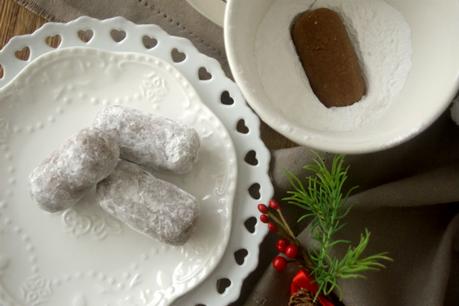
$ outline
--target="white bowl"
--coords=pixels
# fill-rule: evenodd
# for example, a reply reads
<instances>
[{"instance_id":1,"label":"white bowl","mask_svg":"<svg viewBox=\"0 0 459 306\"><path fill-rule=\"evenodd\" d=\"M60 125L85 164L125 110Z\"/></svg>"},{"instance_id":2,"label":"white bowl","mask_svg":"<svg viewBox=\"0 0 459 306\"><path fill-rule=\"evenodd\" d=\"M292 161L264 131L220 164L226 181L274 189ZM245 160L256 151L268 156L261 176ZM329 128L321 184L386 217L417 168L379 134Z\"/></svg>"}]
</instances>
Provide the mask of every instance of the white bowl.
<instances>
[{"instance_id":1,"label":"white bowl","mask_svg":"<svg viewBox=\"0 0 459 306\"><path fill-rule=\"evenodd\" d=\"M448 106L457 90L459 81L459 2L455 0L432 1L428 0L387 0L386 2L401 13L411 28L412 66L403 88L390 104L389 108L378 119L349 131L336 131L312 126L298 114L298 109L286 101L272 98L264 86L257 66L255 40L261 23L273 3L280 1L286 2L292 0L229 0L225 17L225 44L230 66L234 76L250 105L267 124L288 138L300 144L324 151L340 153L363 153L381 150L397 145L417 135L431 124ZM288 81L288 76L278 75L278 82Z\"/></svg>"}]
</instances>

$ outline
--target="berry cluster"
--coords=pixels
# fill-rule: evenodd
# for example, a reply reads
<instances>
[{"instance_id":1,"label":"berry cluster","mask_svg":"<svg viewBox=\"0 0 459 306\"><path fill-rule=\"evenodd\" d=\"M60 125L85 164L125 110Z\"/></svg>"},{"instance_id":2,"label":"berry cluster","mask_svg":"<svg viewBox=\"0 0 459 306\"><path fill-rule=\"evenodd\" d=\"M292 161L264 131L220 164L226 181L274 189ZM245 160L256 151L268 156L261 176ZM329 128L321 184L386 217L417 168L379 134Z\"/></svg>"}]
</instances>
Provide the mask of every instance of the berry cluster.
<instances>
[{"instance_id":1,"label":"berry cluster","mask_svg":"<svg viewBox=\"0 0 459 306\"><path fill-rule=\"evenodd\" d=\"M271 221L269 217L270 209L275 210L279 210L280 208L279 203L275 200L273 199L269 201L269 207L264 204L259 204L258 206L258 210L262 213L260 216L260 221L268 224L268 228L270 232L277 232L278 228L276 224Z\"/></svg>"},{"instance_id":2,"label":"berry cluster","mask_svg":"<svg viewBox=\"0 0 459 306\"><path fill-rule=\"evenodd\" d=\"M258 204L258 209L261 214L259 218L261 222L266 223L270 232L275 233L282 237L276 242L276 248L280 254L284 254L286 256L279 255L274 258L272 262L273 267L276 271L280 272L284 271L289 262L296 262L299 254L299 247L295 237L284 217L279 202L272 198L269 202L268 206L264 204Z\"/></svg>"}]
</instances>

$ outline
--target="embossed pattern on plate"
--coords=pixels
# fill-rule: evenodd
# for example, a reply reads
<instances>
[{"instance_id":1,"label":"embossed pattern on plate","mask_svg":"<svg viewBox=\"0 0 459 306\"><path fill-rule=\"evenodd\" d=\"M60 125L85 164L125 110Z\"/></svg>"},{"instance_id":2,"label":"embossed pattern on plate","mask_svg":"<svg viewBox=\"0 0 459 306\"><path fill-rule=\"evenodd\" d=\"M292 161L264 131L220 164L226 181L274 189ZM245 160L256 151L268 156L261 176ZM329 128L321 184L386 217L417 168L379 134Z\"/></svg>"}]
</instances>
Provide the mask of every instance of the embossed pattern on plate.
<instances>
[{"instance_id":1,"label":"embossed pattern on plate","mask_svg":"<svg viewBox=\"0 0 459 306\"><path fill-rule=\"evenodd\" d=\"M64 49L43 55L32 63L11 83L0 91L0 109L1 145L0 172L3 178L0 190L1 207L0 214L1 233L0 272L2 299L29 306L45 305L50 306L73 305L165 305L197 285L213 270L223 255L230 235L232 210L237 172L235 151L231 139L222 123L202 102L189 82L171 65L155 57L131 53L112 53L91 49ZM175 247L148 238L133 231L98 208L93 191L73 208L57 214L49 214L40 210L27 193L28 173L53 150L82 127L90 126L98 109L111 104L125 105L167 117L192 126L197 130L201 140L200 158L191 173L184 175L154 173L172 182L196 196L200 204L201 213L193 235L184 246Z\"/></svg>"}]
</instances>

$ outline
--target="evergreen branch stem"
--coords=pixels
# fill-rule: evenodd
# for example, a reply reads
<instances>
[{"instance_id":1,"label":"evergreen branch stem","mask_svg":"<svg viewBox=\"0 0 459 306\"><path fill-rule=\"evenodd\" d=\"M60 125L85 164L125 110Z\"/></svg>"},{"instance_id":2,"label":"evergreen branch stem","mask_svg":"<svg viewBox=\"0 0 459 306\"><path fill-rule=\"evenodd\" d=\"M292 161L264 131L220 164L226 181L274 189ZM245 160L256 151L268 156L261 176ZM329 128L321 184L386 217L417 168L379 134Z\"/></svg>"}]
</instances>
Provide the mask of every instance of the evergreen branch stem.
<instances>
[{"instance_id":1,"label":"evergreen branch stem","mask_svg":"<svg viewBox=\"0 0 459 306\"><path fill-rule=\"evenodd\" d=\"M279 209L278 212L279 216L282 221L282 222L285 226L289 235L294 239L295 239L295 236L289 225L284 216L281 209Z\"/></svg>"}]
</instances>

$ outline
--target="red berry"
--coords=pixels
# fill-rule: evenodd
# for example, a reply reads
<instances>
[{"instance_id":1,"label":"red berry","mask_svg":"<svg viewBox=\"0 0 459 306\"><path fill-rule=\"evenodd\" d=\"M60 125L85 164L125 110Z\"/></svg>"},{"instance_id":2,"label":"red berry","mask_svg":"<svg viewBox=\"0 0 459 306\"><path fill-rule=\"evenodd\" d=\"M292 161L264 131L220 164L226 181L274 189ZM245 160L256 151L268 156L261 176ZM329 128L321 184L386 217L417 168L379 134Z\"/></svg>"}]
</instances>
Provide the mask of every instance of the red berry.
<instances>
[{"instance_id":1,"label":"red berry","mask_svg":"<svg viewBox=\"0 0 459 306\"><path fill-rule=\"evenodd\" d=\"M274 233L277 232L277 225L273 223L268 223L268 227L269 231Z\"/></svg>"},{"instance_id":2,"label":"red berry","mask_svg":"<svg viewBox=\"0 0 459 306\"><path fill-rule=\"evenodd\" d=\"M269 211L267 206L264 204L260 204L262 203L258 204L258 206L257 206L260 213L265 214L269 212L267 211Z\"/></svg>"},{"instance_id":3,"label":"red berry","mask_svg":"<svg viewBox=\"0 0 459 306\"><path fill-rule=\"evenodd\" d=\"M298 247L294 244L289 244L285 250L285 254L290 258L296 258L298 254Z\"/></svg>"},{"instance_id":4,"label":"red berry","mask_svg":"<svg viewBox=\"0 0 459 306\"><path fill-rule=\"evenodd\" d=\"M269 202L269 207L271 207L271 208L276 210L280 208L279 201L278 203L275 199L271 199Z\"/></svg>"},{"instance_id":5,"label":"red berry","mask_svg":"<svg viewBox=\"0 0 459 306\"><path fill-rule=\"evenodd\" d=\"M285 252L286 248L287 248L288 242L286 239L279 239L276 244L276 247L278 251L282 253Z\"/></svg>"},{"instance_id":6,"label":"red berry","mask_svg":"<svg viewBox=\"0 0 459 306\"><path fill-rule=\"evenodd\" d=\"M280 272L284 271L287 265L287 262L285 258L280 256L276 256L273 261L272 263L273 267L276 271Z\"/></svg>"},{"instance_id":7,"label":"red berry","mask_svg":"<svg viewBox=\"0 0 459 306\"><path fill-rule=\"evenodd\" d=\"M268 215L264 214L263 214L261 215L260 216L260 221L264 223L268 223L269 222L269 218Z\"/></svg>"}]
</instances>

